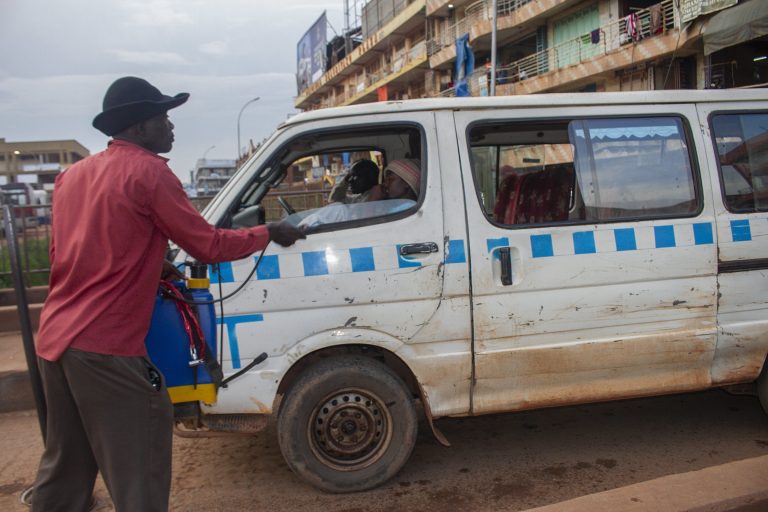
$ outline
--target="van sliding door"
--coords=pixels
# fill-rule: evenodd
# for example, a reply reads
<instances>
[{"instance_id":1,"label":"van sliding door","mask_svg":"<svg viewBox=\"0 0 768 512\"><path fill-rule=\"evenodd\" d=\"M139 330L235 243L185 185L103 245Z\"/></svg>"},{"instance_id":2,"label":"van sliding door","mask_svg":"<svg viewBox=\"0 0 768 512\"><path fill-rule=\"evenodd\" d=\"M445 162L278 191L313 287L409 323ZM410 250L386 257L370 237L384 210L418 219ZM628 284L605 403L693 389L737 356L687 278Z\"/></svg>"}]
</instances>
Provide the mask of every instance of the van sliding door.
<instances>
[{"instance_id":1,"label":"van sliding door","mask_svg":"<svg viewBox=\"0 0 768 512\"><path fill-rule=\"evenodd\" d=\"M575 107L529 110L517 109L456 113L469 229L475 350L474 413L514 410L705 388L710 384L709 370L715 346L716 284L716 239L709 184L700 180L695 156L702 151L702 136L689 128L697 122L695 107L684 105L616 107Z\"/></svg>"}]
</instances>

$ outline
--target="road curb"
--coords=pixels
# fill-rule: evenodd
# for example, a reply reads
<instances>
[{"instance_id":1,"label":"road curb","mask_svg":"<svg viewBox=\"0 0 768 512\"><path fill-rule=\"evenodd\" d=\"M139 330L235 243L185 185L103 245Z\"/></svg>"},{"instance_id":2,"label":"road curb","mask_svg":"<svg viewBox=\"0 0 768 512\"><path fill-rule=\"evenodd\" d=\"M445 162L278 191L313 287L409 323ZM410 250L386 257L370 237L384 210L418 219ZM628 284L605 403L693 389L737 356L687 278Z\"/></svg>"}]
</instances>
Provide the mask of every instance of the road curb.
<instances>
[{"instance_id":1,"label":"road curb","mask_svg":"<svg viewBox=\"0 0 768 512\"><path fill-rule=\"evenodd\" d=\"M0 332L8 333L21 330L20 323L17 307L16 305L11 305L9 306L0 306ZM39 324L40 314L43 304L29 304L29 312L33 330L37 329Z\"/></svg>"},{"instance_id":2,"label":"road curb","mask_svg":"<svg viewBox=\"0 0 768 512\"><path fill-rule=\"evenodd\" d=\"M685 473L675 474L542 507L531 509L526 512L588 512L611 511L634 512L749 512L768 509L768 456L761 456Z\"/></svg>"},{"instance_id":3,"label":"road curb","mask_svg":"<svg viewBox=\"0 0 768 512\"><path fill-rule=\"evenodd\" d=\"M27 371L6 371L0 373L0 413L25 410L35 408L35 404L30 381L29 375Z\"/></svg>"}]
</instances>

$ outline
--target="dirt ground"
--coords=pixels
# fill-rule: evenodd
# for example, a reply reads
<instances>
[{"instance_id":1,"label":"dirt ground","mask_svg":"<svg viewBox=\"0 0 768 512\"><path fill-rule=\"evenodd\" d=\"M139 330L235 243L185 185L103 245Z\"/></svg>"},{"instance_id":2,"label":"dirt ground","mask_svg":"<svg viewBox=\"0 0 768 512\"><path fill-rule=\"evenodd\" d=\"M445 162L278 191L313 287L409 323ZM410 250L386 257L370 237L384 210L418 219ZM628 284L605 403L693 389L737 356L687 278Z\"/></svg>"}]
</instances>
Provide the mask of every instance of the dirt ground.
<instances>
[{"instance_id":1,"label":"dirt ground","mask_svg":"<svg viewBox=\"0 0 768 512\"><path fill-rule=\"evenodd\" d=\"M378 489L350 495L329 495L309 487L292 474L283 461L272 429L255 436L174 440L174 463L171 511L225 511L240 510L361 512L366 511L403 511L484 510L518 511L669 475L768 454L768 420L754 397L729 395L719 391L463 419L442 419L437 424L454 446L442 448L423 425L414 453L405 468L392 480ZM42 446L34 412L0 414L0 511L27 511L19 502L19 493L32 481ZM113 510L102 482L97 483L98 511Z\"/></svg>"}]
</instances>

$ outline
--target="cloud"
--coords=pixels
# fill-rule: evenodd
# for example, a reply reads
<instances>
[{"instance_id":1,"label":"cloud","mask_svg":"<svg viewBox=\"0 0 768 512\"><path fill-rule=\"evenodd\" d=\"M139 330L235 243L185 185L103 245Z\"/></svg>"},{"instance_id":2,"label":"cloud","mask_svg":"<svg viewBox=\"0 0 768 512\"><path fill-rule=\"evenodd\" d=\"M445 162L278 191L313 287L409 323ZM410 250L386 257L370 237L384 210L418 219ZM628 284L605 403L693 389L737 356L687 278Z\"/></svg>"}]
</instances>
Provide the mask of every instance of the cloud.
<instances>
[{"instance_id":1,"label":"cloud","mask_svg":"<svg viewBox=\"0 0 768 512\"><path fill-rule=\"evenodd\" d=\"M126 63L135 64L166 64L185 65L189 64L187 60L179 54L171 52L143 51L119 50L108 50L108 52L116 55L119 60Z\"/></svg>"},{"instance_id":2,"label":"cloud","mask_svg":"<svg viewBox=\"0 0 768 512\"><path fill-rule=\"evenodd\" d=\"M189 13L184 8L186 2L175 0L122 0L121 5L127 15L126 24L142 27L175 27L193 24L193 20Z\"/></svg>"},{"instance_id":3,"label":"cloud","mask_svg":"<svg viewBox=\"0 0 768 512\"><path fill-rule=\"evenodd\" d=\"M224 41L209 41L211 42L204 43L199 46L199 49L202 53L213 56L223 56L229 53L228 43Z\"/></svg>"}]
</instances>

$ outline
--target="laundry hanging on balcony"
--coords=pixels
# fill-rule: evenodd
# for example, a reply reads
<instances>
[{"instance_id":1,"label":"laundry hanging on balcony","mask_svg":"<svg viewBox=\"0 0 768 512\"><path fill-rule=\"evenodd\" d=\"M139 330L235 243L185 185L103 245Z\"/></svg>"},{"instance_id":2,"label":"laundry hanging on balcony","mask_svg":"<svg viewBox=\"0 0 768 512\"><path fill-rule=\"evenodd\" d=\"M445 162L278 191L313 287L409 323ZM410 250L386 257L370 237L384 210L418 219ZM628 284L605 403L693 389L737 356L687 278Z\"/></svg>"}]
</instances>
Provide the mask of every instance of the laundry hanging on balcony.
<instances>
[{"instance_id":1,"label":"laundry hanging on balcony","mask_svg":"<svg viewBox=\"0 0 768 512\"><path fill-rule=\"evenodd\" d=\"M456 61L454 74L455 76L455 95L458 97L470 96L467 80L474 70L474 55L469 42L469 35L468 33L456 39Z\"/></svg>"},{"instance_id":2,"label":"laundry hanging on balcony","mask_svg":"<svg viewBox=\"0 0 768 512\"><path fill-rule=\"evenodd\" d=\"M635 42L639 41L642 37L640 29L638 17L636 13L628 14L624 19L625 25L625 32L628 40Z\"/></svg>"},{"instance_id":3,"label":"laundry hanging on balcony","mask_svg":"<svg viewBox=\"0 0 768 512\"><path fill-rule=\"evenodd\" d=\"M660 3L651 6L648 9L650 16L650 30L653 35L657 35L662 33L664 29L663 11Z\"/></svg>"}]
</instances>

